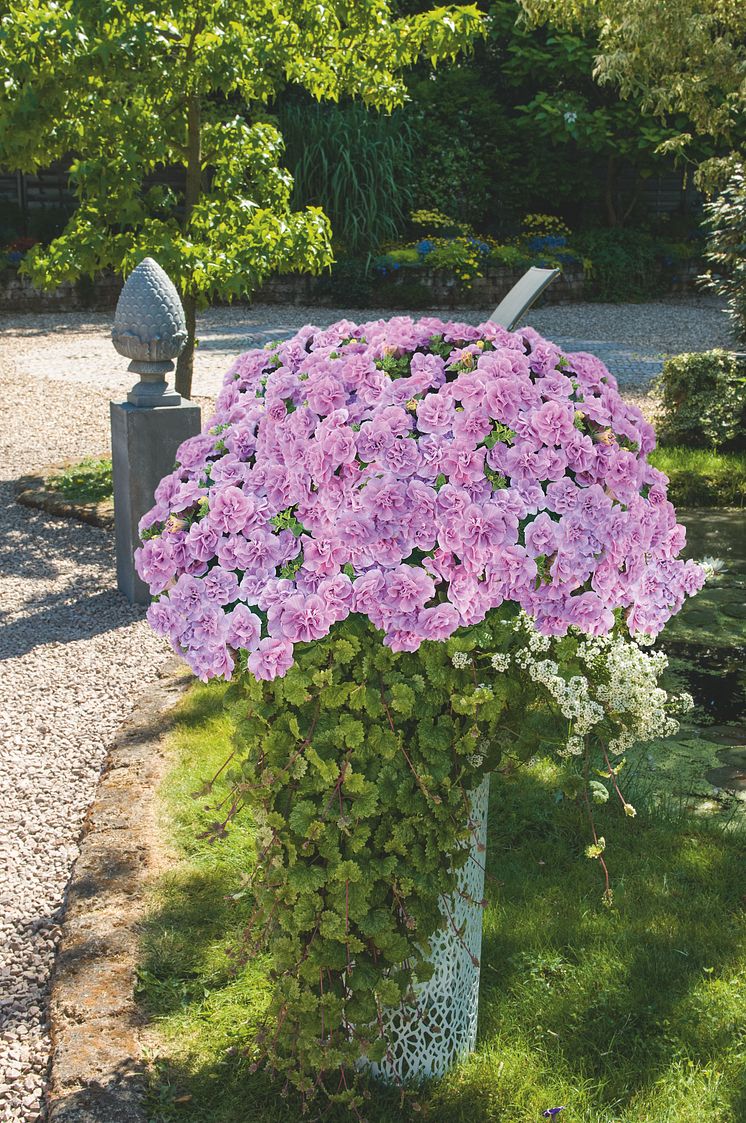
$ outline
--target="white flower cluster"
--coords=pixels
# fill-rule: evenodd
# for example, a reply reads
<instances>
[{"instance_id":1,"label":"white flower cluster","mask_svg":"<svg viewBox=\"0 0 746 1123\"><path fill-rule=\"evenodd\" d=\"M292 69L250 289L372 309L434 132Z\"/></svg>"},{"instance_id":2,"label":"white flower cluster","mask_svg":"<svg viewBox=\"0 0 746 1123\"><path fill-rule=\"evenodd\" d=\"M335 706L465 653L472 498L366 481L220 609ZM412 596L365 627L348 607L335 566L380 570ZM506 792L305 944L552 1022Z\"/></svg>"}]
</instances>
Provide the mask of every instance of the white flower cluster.
<instances>
[{"instance_id":1,"label":"white flower cluster","mask_svg":"<svg viewBox=\"0 0 746 1123\"><path fill-rule=\"evenodd\" d=\"M471 662L471 658L466 652L456 652L452 657L452 663L455 669L465 669Z\"/></svg>"},{"instance_id":2,"label":"white flower cluster","mask_svg":"<svg viewBox=\"0 0 746 1123\"><path fill-rule=\"evenodd\" d=\"M508 670L511 662L510 655L506 654L496 653L491 656L491 665L494 670L500 672L504 672Z\"/></svg>"},{"instance_id":3,"label":"white flower cluster","mask_svg":"<svg viewBox=\"0 0 746 1123\"><path fill-rule=\"evenodd\" d=\"M563 715L571 723L576 740L584 735L605 716L603 707L591 699L589 682L584 676L576 675L566 680L559 672L559 666L554 660L548 659L535 660L527 648L516 656L516 663L524 667L532 680L544 686L557 705ZM573 749L565 748L572 752L576 747L575 743Z\"/></svg>"},{"instance_id":4,"label":"white flower cluster","mask_svg":"<svg viewBox=\"0 0 746 1123\"><path fill-rule=\"evenodd\" d=\"M726 564L723 559L710 556L706 556L700 563L705 572L705 577L706 581L710 581L721 573L726 569Z\"/></svg>"},{"instance_id":5,"label":"white flower cluster","mask_svg":"<svg viewBox=\"0 0 746 1123\"><path fill-rule=\"evenodd\" d=\"M691 711L694 707L694 700L691 694L687 692L682 692L669 700L669 711L673 713L686 713Z\"/></svg>"},{"instance_id":6,"label":"white flower cluster","mask_svg":"<svg viewBox=\"0 0 746 1123\"><path fill-rule=\"evenodd\" d=\"M606 747L612 753L619 754L638 742L668 736L677 732L679 723L669 715L673 712L684 712L694 704L688 694L671 700L657 682L668 664L663 652L644 652L639 645L617 635L580 638L576 655L587 673L564 677L556 660L550 657L556 640L537 633L528 614L521 613L513 628L525 635L525 645L514 656L515 664L527 673L531 680L546 690L568 722L567 740L558 751L562 756L583 754L585 736L607 717L615 727L617 733L610 738ZM493 667L502 669L504 657L492 656Z\"/></svg>"}]
</instances>

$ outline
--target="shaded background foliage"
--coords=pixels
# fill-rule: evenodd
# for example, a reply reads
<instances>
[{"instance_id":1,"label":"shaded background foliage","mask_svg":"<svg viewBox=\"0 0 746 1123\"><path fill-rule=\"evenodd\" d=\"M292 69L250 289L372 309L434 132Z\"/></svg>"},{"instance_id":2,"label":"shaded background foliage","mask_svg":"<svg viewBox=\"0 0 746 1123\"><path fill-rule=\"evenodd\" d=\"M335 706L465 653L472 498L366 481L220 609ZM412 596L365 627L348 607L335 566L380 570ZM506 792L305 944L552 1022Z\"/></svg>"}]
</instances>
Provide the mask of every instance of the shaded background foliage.
<instances>
[{"instance_id":1,"label":"shaded background foliage","mask_svg":"<svg viewBox=\"0 0 746 1123\"><path fill-rule=\"evenodd\" d=\"M504 237L514 233L527 211L557 213L575 228L638 226L653 232L689 236L696 230L702 203L688 182L688 165L676 166L673 157L655 154L657 146L688 127L683 113L664 124L641 109L640 100L621 101L614 87L599 88L592 75L597 43L593 33L577 34L545 27L530 29L520 24L520 6L513 0L479 5L489 15L488 34L471 56L431 71L420 65L408 77L410 102L390 120L385 162L395 170L388 179L384 206L404 216L409 208L438 210L484 233ZM295 178L296 203L313 200L327 209L340 242L353 221L339 207L357 208L358 185L370 180L369 161L383 131L380 116L361 114L345 132L350 110L343 105L319 108L296 100L290 112L281 102L277 110L288 142L287 162ZM675 209L669 213L652 210L644 188L660 175L681 184ZM326 166L298 150L298 135L316 150L322 121L327 141L335 139L335 149L326 148ZM701 161L715 154L716 146L706 136L694 140L688 159ZM351 192L340 199L337 163L343 166ZM398 5L403 14L424 9L422 0L404 0ZM409 233L406 224L399 220L399 234Z\"/></svg>"},{"instance_id":2,"label":"shaded background foliage","mask_svg":"<svg viewBox=\"0 0 746 1123\"><path fill-rule=\"evenodd\" d=\"M394 239L405 224L414 199L412 169L414 149L412 124L399 110L388 115L354 104L322 106L308 98L294 100L286 99L279 107L279 124L286 143L286 161L293 171L294 187L291 203L299 208L313 200L323 207L331 222L335 242L354 252L369 251L386 241Z\"/></svg>"},{"instance_id":3,"label":"shaded background foliage","mask_svg":"<svg viewBox=\"0 0 746 1123\"><path fill-rule=\"evenodd\" d=\"M657 155L656 146L689 126L684 114L675 114L664 124L641 109L640 99L621 100L615 87L599 87L592 74L598 42L592 29L581 33L524 26L517 0L500 0L478 4L488 17L487 34L471 55L433 70L424 62L408 74L409 103L389 116L344 101L320 105L299 86L290 85L268 108L271 121L280 125L287 146L285 161L295 178L293 207L311 202L323 206L332 220L336 244L358 253L408 232L406 217L411 209L436 209L485 233L502 237L514 232L525 212L557 213L574 228L641 225L655 231L677 229L687 236L697 224L699 199L687 184L687 167L720 151L705 135L694 139L688 153L689 164L676 167L673 157ZM46 241L61 230L70 209L62 201L47 209L43 221L32 211L24 215L14 203L3 201L0 213L0 238L28 235ZM673 213L652 212L643 187L658 176L683 183ZM429 0L400 0L394 10L404 16L429 10Z\"/></svg>"},{"instance_id":4,"label":"shaded background foliage","mask_svg":"<svg viewBox=\"0 0 746 1123\"><path fill-rule=\"evenodd\" d=\"M514 244L526 213L548 214L563 219L571 227L570 245L586 266L586 294L602 300L642 300L666 289L681 276L679 264L702 259L702 196L693 186L693 171L743 147L746 131L742 123L715 141L672 105L663 120L653 115L642 92L621 98L616 84L599 85L593 73L601 47L592 19L583 27L548 25L530 27L519 0L480 0L487 30L472 52L433 69L423 60L405 75L409 101L391 114L354 104L344 92L337 102L317 103L311 91L292 81L263 105L248 106L234 92L229 99L232 113L247 114L253 127L279 126L286 148L278 158L294 176L290 210L299 214L307 205L320 207L331 220L335 264L324 285L334 298L356 306L426 307L433 299L427 282L416 272L383 287L374 273L374 257L433 235L416 227L409 218L413 211L439 212L481 237ZM75 200L70 196L41 211L4 203L5 182L0 174L0 245L6 244L6 264L17 268L28 249L24 237L47 243L62 230ZM180 169L164 165L155 176L177 202L186 193ZM430 0L397 0L391 14L408 17L430 11ZM220 298L235 298L241 285L228 286ZM677 137L690 136L684 155L677 147ZM660 154L659 146L668 145L672 154Z\"/></svg>"}]
</instances>

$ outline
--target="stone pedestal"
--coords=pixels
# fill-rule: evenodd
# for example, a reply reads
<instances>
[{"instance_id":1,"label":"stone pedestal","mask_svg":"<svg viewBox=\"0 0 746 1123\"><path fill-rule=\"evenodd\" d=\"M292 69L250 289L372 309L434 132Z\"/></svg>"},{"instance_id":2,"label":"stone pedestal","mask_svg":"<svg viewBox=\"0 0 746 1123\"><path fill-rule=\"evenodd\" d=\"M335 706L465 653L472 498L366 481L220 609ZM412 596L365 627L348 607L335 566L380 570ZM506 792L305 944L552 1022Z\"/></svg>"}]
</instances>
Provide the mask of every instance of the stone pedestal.
<instances>
[{"instance_id":1,"label":"stone pedestal","mask_svg":"<svg viewBox=\"0 0 746 1123\"><path fill-rule=\"evenodd\" d=\"M200 408L183 402L180 395L168 385L167 376L174 368L173 360L183 351L187 338L185 316L177 291L166 273L152 258L146 257L130 274L119 297L112 332L112 342L117 352L131 359L128 369L141 377L129 392L125 403L110 403L117 574L118 587L131 603L146 604L151 600L148 588L135 572L133 554L139 543L138 522L154 503L154 492L162 478L174 469L178 445L200 432Z\"/></svg>"},{"instance_id":2,"label":"stone pedestal","mask_svg":"<svg viewBox=\"0 0 746 1123\"><path fill-rule=\"evenodd\" d=\"M133 406L130 402L118 403L110 402L116 547L117 585L131 603L146 604L151 600L148 588L135 572L133 554L139 543L138 524L143 515L153 506L155 490L162 478L174 469L177 447L186 439L200 432L200 407L184 403L153 408Z\"/></svg>"}]
</instances>

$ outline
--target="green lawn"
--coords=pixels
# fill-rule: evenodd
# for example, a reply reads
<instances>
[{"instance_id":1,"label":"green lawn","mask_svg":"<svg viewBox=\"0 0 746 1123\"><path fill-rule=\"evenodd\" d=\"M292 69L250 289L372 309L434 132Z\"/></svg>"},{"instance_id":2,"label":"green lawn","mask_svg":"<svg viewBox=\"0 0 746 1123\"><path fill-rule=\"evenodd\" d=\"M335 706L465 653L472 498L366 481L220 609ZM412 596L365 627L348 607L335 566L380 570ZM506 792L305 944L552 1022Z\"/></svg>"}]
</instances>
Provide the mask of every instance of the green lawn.
<instances>
[{"instance_id":1,"label":"green lawn","mask_svg":"<svg viewBox=\"0 0 746 1123\"><path fill-rule=\"evenodd\" d=\"M75 503L96 503L113 497L112 463L110 457L100 458L86 457L81 461L48 478L47 485L51 490L58 491L66 498Z\"/></svg>"},{"instance_id":2,"label":"green lawn","mask_svg":"<svg viewBox=\"0 0 746 1123\"><path fill-rule=\"evenodd\" d=\"M726 453L679 447L660 447L650 454L650 462L669 476L670 484L668 491L670 500L677 506L743 507L746 503L746 455L739 453Z\"/></svg>"},{"instance_id":3,"label":"green lawn","mask_svg":"<svg viewBox=\"0 0 746 1123\"><path fill-rule=\"evenodd\" d=\"M476 1056L402 1108L395 1096L375 1088L366 1114L371 1123L421 1119L447 1123L530 1123L549 1107L565 1104L562 1123L731 1123L746 1117L746 843L740 833L685 814L659 811L627 820L616 809L598 808L599 832L606 836L614 889L614 908L603 908L600 869L581 854L588 835L574 806L556 802L553 767L541 764L493 782L481 998L479 1044ZM140 996L157 1032L148 1116L151 1123L297 1123L298 1103L283 1099L262 1073L252 1073L243 1048L251 1043L267 992L262 963L237 957L249 903L242 893L242 877L253 861L249 824L240 821L227 840L211 845L197 836L216 817L195 793L226 757L229 729L221 707L223 686L193 688L184 702L171 744L176 766L164 786L164 822L183 858L153 889L150 917L143 930ZM335 1109L323 1117L335 1121L346 1118Z\"/></svg>"}]
</instances>

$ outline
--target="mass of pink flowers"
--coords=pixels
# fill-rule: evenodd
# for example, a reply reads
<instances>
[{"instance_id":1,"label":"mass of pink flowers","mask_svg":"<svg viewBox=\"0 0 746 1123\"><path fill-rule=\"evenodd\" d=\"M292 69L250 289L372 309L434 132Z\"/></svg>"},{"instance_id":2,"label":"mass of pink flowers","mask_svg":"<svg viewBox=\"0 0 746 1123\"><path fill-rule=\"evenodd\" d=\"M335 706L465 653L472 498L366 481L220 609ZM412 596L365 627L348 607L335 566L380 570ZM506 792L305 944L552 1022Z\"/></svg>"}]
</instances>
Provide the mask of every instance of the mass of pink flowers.
<instances>
[{"instance_id":1,"label":"mass of pink flowers","mask_svg":"<svg viewBox=\"0 0 746 1123\"><path fill-rule=\"evenodd\" d=\"M248 652L248 671L261 680L283 675L293 662L293 645L320 639L351 612L365 614L394 651L414 651L425 640L442 641L508 600L521 605L545 634L562 635L571 625L591 635L609 632L620 608L631 632L654 635L705 580L700 566L677 558L686 536L666 495L666 477L647 462L655 435L637 407L624 401L604 364L588 353L565 353L533 331L400 317L357 325L344 320L327 329L303 328L292 340L240 355L225 378L214 417L201 434L181 444L177 468L155 491L156 506L143 518L136 565L155 598L147 617L202 679L231 675L237 651Z\"/></svg>"}]
</instances>

